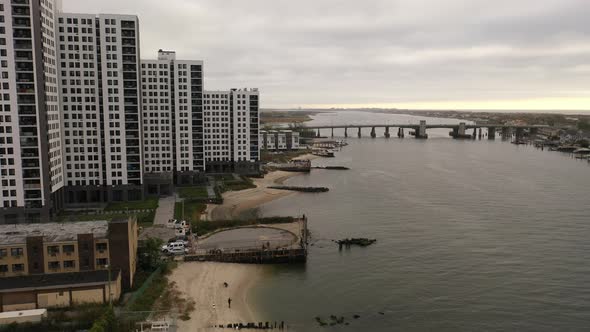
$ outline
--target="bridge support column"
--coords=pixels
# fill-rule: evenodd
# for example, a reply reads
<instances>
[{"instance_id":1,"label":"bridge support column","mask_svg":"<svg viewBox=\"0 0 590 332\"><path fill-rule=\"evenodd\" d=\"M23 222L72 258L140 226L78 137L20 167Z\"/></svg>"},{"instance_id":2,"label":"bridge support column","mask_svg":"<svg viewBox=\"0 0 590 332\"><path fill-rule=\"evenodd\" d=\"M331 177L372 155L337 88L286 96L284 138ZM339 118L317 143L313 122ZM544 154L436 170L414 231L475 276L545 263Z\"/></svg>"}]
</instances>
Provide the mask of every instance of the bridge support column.
<instances>
[{"instance_id":1,"label":"bridge support column","mask_svg":"<svg viewBox=\"0 0 590 332\"><path fill-rule=\"evenodd\" d=\"M334 135L334 128L331 128L331 136L333 139Z\"/></svg>"},{"instance_id":2,"label":"bridge support column","mask_svg":"<svg viewBox=\"0 0 590 332\"><path fill-rule=\"evenodd\" d=\"M524 128L517 128L516 131L516 135L515 139L517 142L522 140L524 137Z\"/></svg>"},{"instance_id":3,"label":"bridge support column","mask_svg":"<svg viewBox=\"0 0 590 332\"><path fill-rule=\"evenodd\" d=\"M457 126L456 128L452 128L452 131L449 132L449 136L450 136L455 139L459 138L458 137L459 129Z\"/></svg>"},{"instance_id":4,"label":"bridge support column","mask_svg":"<svg viewBox=\"0 0 590 332\"><path fill-rule=\"evenodd\" d=\"M530 135L530 139L532 140L536 140L538 133L538 128L530 128L529 131Z\"/></svg>"},{"instance_id":5,"label":"bridge support column","mask_svg":"<svg viewBox=\"0 0 590 332\"><path fill-rule=\"evenodd\" d=\"M415 133L415 137L420 139L424 139L428 138L428 136L426 132L426 121L421 119L419 127L418 126Z\"/></svg>"},{"instance_id":6,"label":"bridge support column","mask_svg":"<svg viewBox=\"0 0 590 332\"><path fill-rule=\"evenodd\" d=\"M405 133L403 128L399 128L400 130L400 138L404 138L405 137Z\"/></svg>"},{"instance_id":7,"label":"bridge support column","mask_svg":"<svg viewBox=\"0 0 590 332\"><path fill-rule=\"evenodd\" d=\"M477 129L478 128L473 128L472 139L476 139Z\"/></svg>"},{"instance_id":8,"label":"bridge support column","mask_svg":"<svg viewBox=\"0 0 590 332\"><path fill-rule=\"evenodd\" d=\"M317 133L316 137L319 138L320 136L320 129L318 127L317 132Z\"/></svg>"},{"instance_id":9,"label":"bridge support column","mask_svg":"<svg viewBox=\"0 0 590 332\"><path fill-rule=\"evenodd\" d=\"M358 138L361 138L361 127L358 127Z\"/></svg>"},{"instance_id":10,"label":"bridge support column","mask_svg":"<svg viewBox=\"0 0 590 332\"><path fill-rule=\"evenodd\" d=\"M502 130L502 138L503 140L507 140L507 139L511 138L512 134L511 131L513 130L509 127L503 127Z\"/></svg>"},{"instance_id":11,"label":"bridge support column","mask_svg":"<svg viewBox=\"0 0 590 332\"><path fill-rule=\"evenodd\" d=\"M465 122L461 122L457 128L454 128L452 133L450 134L455 138L465 138L466 136L466 124Z\"/></svg>"},{"instance_id":12,"label":"bridge support column","mask_svg":"<svg viewBox=\"0 0 590 332\"><path fill-rule=\"evenodd\" d=\"M481 140L483 135L482 134L482 128L480 127L478 131L478 139Z\"/></svg>"},{"instance_id":13,"label":"bridge support column","mask_svg":"<svg viewBox=\"0 0 590 332\"><path fill-rule=\"evenodd\" d=\"M385 127L385 131L384 135L386 138L390 138L390 134L389 127Z\"/></svg>"},{"instance_id":14,"label":"bridge support column","mask_svg":"<svg viewBox=\"0 0 590 332\"><path fill-rule=\"evenodd\" d=\"M345 127L344 130L345 130L344 135L346 139L348 136L347 129L349 128Z\"/></svg>"},{"instance_id":15,"label":"bridge support column","mask_svg":"<svg viewBox=\"0 0 590 332\"><path fill-rule=\"evenodd\" d=\"M371 137L371 138L375 138L376 136L376 134L375 127L372 127L371 134L370 133Z\"/></svg>"},{"instance_id":16,"label":"bridge support column","mask_svg":"<svg viewBox=\"0 0 590 332\"><path fill-rule=\"evenodd\" d=\"M496 135L496 128L494 127L488 127L488 139L490 140L494 140Z\"/></svg>"}]
</instances>

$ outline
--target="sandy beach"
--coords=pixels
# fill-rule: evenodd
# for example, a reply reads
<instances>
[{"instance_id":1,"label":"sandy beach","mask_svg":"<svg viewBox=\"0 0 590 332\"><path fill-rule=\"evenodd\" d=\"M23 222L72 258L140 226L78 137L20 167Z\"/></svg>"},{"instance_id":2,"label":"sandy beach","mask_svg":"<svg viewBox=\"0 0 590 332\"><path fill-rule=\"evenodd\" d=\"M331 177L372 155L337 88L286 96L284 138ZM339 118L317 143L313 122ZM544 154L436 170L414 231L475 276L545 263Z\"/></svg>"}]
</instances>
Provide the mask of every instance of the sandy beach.
<instances>
[{"instance_id":1,"label":"sandy beach","mask_svg":"<svg viewBox=\"0 0 590 332\"><path fill-rule=\"evenodd\" d=\"M191 314L191 319L187 321L178 320L178 331L210 331L219 330L212 326L223 324L257 322L259 318L252 309L251 304L247 297L251 287L264 273L263 266L257 265L206 262L189 262L180 264L171 274L168 280L176 282L178 289L196 302L195 309ZM228 306L228 298L232 298L230 309ZM228 283L228 287L224 287L224 282Z\"/></svg>"},{"instance_id":2,"label":"sandy beach","mask_svg":"<svg viewBox=\"0 0 590 332\"><path fill-rule=\"evenodd\" d=\"M189 321L178 321L178 331L210 331L217 330L212 326L222 324L257 322L260 318L252 308L252 302L248 295L251 288L263 275L266 267L258 265L205 262L189 262L180 264L170 277L170 281L176 282L178 289L196 302L195 310L192 314ZM295 172L274 171L267 174L261 179L253 179L256 188L232 192L223 193L224 203L221 205L208 205L205 215L208 220L221 220L235 218L243 212L279 198L298 193L267 188L282 183L291 177L303 174ZM310 160L317 157L309 154L296 158ZM228 307L228 298L232 298L231 309ZM223 282L228 282L228 288L224 287Z\"/></svg>"},{"instance_id":3,"label":"sandy beach","mask_svg":"<svg viewBox=\"0 0 590 332\"><path fill-rule=\"evenodd\" d=\"M256 188L249 189L238 191L227 192L223 194L224 203L220 205L213 205L211 204L207 206L206 214L208 220L225 220L239 217L242 212L255 208L265 203L290 195L297 194L294 192L267 188L270 186L279 185L291 177L303 174L296 172L274 171L266 174L264 178L259 179L257 178L253 179ZM306 154L293 159L306 160L311 160L317 157L310 154Z\"/></svg>"}]
</instances>

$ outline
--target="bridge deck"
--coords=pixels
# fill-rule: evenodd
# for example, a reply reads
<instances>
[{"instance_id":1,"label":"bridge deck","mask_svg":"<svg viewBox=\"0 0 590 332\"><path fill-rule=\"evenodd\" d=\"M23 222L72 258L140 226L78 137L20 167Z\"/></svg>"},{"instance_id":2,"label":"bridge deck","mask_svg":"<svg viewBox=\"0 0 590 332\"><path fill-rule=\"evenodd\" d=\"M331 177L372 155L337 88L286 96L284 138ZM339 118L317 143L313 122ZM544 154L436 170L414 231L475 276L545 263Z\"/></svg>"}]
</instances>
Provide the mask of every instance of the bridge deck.
<instances>
[{"instance_id":1,"label":"bridge deck","mask_svg":"<svg viewBox=\"0 0 590 332\"><path fill-rule=\"evenodd\" d=\"M420 124L394 124L382 123L380 124L356 124L334 125L323 125L319 126L315 125L307 126L307 125L303 127L307 129L343 129L348 128L352 129L359 128L368 128L379 127L383 128L387 127L398 128L409 128L414 129L420 127ZM525 129L536 128L549 128L549 125L514 125L492 124L466 124L465 129L482 128L495 128L499 129L504 128L521 128ZM452 129L459 128L459 124L426 124L425 129L445 128ZM278 130L286 128L272 128Z\"/></svg>"}]
</instances>

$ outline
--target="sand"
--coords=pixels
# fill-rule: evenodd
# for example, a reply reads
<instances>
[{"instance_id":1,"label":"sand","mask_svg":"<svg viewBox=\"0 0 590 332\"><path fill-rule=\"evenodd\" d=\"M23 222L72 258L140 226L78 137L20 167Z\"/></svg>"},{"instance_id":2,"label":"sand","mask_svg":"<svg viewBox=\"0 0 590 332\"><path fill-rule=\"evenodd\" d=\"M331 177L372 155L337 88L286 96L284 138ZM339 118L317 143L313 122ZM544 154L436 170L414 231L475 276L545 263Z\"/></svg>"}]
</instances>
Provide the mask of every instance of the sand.
<instances>
[{"instance_id":1,"label":"sand","mask_svg":"<svg viewBox=\"0 0 590 332\"><path fill-rule=\"evenodd\" d=\"M181 264L172 273L170 280L176 282L179 289L196 302L195 310L191 315L191 319L187 321L178 320L178 331L219 331L212 326L222 324L257 322L260 318L252 308L252 299L247 295L254 284L263 276L265 267L260 265L205 262L186 262ZM243 212L273 200L298 193L281 190L271 189L267 187L283 183L288 178L302 174L295 172L274 171L269 173L262 179L253 179L256 188L232 192L223 193L224 203L221 205L208 205L204 216L209 220L221 220L235 218ZM302 155L297 159L315 159L314 155ZM231 309L228 308L228 298L232 298ZM224 287L223 282L228 282L229 287Z\"/></svg>"},{"instance_id":2,"label":"sand","mask_svg":"<svg viewBox=\"0 0 590 332\"><path fill-rule=\"evenodd\" d=\"M258 322L259 318L252 309L248 297L248 293L252 286L263 273L263 266L257 265L208 262L186 262L180 264L170 275L169 280L176 282L178 289L196 302L195 309L191 315L191 319L187 321L177 320L178 331L214 331L213 325L236 323ZM232 298L231 309L228 307L228 298ZM228 282L228 288L224 287L223 282Z\"/></svg>"},{"instance_id":3,"label":"sand","mask_svg":"<svg viewBox=\"0 0 590 332\"><path fill-rule=\"evenodd\" d=\"M267 188L270 186L281 184L286 180L291 177L301 174L297 172L274 171L267 174L261 179L253 179L254 184L258 187L239 191L227 192L223 194L224 203L220 205L208 205L207 210L207 220L226 220L239 217L241 213L259 206L270 201L291 195L296 194L296 192Z\"/></svg>"}]
</instances>

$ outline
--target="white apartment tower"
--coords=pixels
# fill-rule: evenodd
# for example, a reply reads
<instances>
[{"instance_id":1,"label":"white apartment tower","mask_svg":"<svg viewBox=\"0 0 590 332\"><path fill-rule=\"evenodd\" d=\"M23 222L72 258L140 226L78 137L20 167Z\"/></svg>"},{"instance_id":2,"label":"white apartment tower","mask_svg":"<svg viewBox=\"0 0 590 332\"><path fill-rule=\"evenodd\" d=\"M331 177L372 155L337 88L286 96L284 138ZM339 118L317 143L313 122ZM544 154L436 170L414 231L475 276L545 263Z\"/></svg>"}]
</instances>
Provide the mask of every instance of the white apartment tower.
<instances>
[{"instance_id":1,"label":"white apartment tower","mask_svg":"<svg viewBox=\"0 0 590 332\"><path fill-rule=\"evenodd\" d=\"M0 86L0 218L6 223L33 221L48 217L52 211L59 209L63 205L62 192L64 181L62 154L61 122L59 108L55 32L56 14L60 9L54 0L0 0L0 59L1 67Z\"/></svg>"},{"instance_id":2,"label":"white apartment tower","mask_svg":"<svg viewBox=\"0 0 590 332\"><path fill-rule=\"evenodd\" d=\"M139 60L139 24L137 16L125 15L99 15L60 13L58 20L58 37L60 98L62 103L65 162L66 204L82 204L143 198L142 179L142 139Z\"/></svg>"},{"instance_id":3,"label":"white apartment tower","mask_svg":"<svg viewBox=\"0 0 590 332\"><path fill-rule=\"evenodd\" d=\"M257 89L232 89L228 91L205 91L204 95L205 117L205 151L207 170L211 172L229 172L252 173L257 171L260 152L259 141L259 93Z\"/></svg>"}]
</instances>

